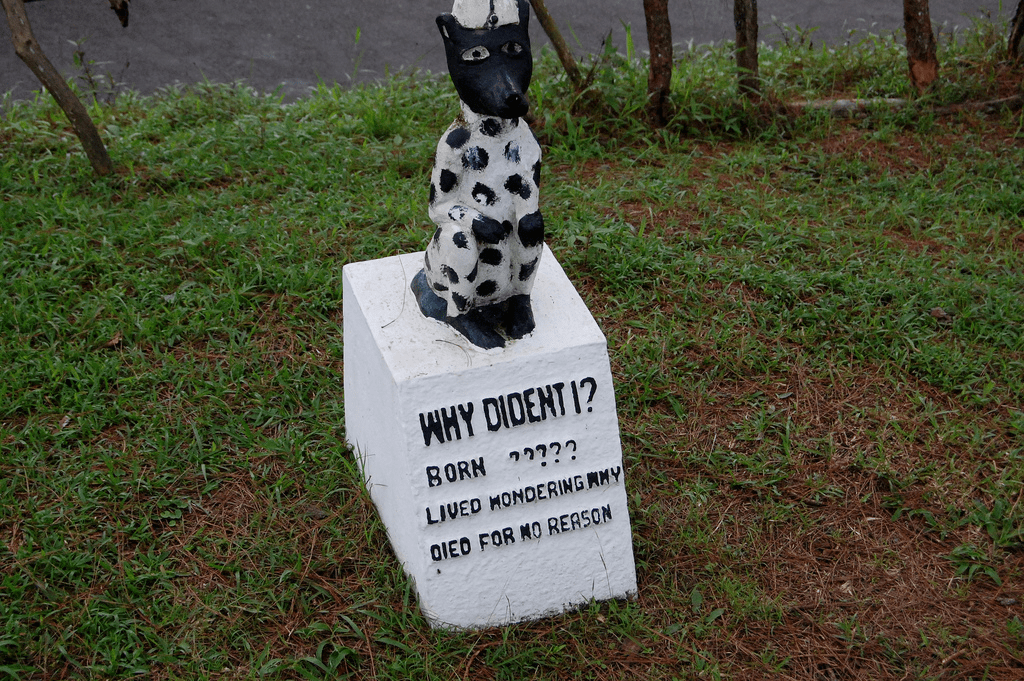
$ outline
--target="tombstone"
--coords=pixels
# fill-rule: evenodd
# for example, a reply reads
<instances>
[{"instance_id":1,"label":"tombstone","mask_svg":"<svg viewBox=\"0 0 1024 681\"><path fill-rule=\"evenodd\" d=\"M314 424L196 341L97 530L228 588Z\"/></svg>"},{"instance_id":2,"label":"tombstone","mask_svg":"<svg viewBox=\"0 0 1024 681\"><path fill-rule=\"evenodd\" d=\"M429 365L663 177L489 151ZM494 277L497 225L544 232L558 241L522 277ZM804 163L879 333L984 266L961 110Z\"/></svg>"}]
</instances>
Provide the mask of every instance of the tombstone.
<instances>
[{"instance_id":1,"label":"tombstone","mask_svg":"<svg viewBox=\"0 0 1024 681\"><path fill-rule=\"evenodd\" d=\"M430 214L438 227L426 252L346 265L343 269L346 431L397 558L415 585L421 610L433 627L482 628L549 616L599 600L635 596L637 587L614 393L605 337L543 240L543 222L536 204L541 150L521 117L529 78L528 3L524 0L457 0L452 13L437 18L462 104L462 113L441 139L431 185Z\"/></svg>"}]
</instances>

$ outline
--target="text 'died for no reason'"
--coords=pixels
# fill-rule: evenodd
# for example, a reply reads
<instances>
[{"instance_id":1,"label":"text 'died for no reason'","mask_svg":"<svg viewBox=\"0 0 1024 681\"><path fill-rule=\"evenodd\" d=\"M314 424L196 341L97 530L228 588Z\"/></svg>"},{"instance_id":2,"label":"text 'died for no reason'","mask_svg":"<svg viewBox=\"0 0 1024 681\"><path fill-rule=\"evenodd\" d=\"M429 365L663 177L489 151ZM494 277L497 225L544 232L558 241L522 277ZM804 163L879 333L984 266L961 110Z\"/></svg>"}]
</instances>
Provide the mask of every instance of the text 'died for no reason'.
<instances>
[{"instance_id":1,"label":"text 'died for no reason'","mask_svg":"<svg viewBox=\"0 0 1024 681\"><path fill-rule=\"evenodd\" d=\"M610 523L613 519L612 506L608 504L597 507L575 511L524 523L514 526L506 526L483 532L476 533L475 541L468 536L458 537L431 545L429 551L432 561L437 562L469 555L475 552L483 553L548 536L557 536Z\"/></svg>"}]
</instances>

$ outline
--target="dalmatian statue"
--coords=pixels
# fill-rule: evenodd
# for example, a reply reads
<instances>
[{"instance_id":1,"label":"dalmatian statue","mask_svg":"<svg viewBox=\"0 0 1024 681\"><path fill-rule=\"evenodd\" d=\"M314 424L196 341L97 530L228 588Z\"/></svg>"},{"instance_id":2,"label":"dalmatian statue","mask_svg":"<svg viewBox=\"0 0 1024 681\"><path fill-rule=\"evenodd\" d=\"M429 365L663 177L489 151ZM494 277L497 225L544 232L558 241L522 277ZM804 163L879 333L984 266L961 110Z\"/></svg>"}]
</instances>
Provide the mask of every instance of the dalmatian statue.
<instances>
[{"instance_id":1,"label":"dalmatian statue","mask_svg":"<svg viewBox=\"0 0 1024 681\"><path fill-rule=\"evenodd\" d=\"M526 95L532 73L532 58L528 32L529 0L455 0L453 11L436 18L445 48L449 73L460 98L461 112L438 143L429 194L429 216L437 227L425 253L423 269L415 276L411 286L423 314L451 325L475 345L487 349L505 346L507 340L522 338L535 328L530 296L543 248L544 222L537 204L542 152L523 117L530 106Z\"/></svg>"}]
</instances>

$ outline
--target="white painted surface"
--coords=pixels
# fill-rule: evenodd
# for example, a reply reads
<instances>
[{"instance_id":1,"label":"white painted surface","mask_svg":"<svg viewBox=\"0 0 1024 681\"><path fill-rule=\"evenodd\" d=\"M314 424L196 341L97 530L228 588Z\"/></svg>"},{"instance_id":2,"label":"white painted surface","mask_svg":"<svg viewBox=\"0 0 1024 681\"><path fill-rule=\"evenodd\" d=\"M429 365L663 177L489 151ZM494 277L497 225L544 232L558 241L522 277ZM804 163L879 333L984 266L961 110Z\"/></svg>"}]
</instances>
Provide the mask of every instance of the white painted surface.
<instances>
[{"instance_id":1,"label":"white painted surface","mask_svg":"<svg viewBox=\"0 0 1024 681\"><path fill-rule=\"evenodd\" d=\"M407 285L422 265L421 253L347 265L344 269L346 431L362 464L370 493L387 528L395 553L416 585L422 611L434 626L482 628L555 614L590 601L632 596L637 590L613 388L604 336L549 250L542 258L532 300L538 328L532 334L501 349L482 351L445 324L423 317ZM526 421L520 425L497 423L501 404L518 403L524 395L533 408L512 411ZM454 415L459 428L430 429L442 410ZM461 508L457 518L440 521L442 508ZM538 389L551 398L541 406ZM589 520L596 509L600 524ZM536 499L538 485L545 498Z\"/></svg>"},{"instance_id":2,"label":"white painted surface","mask_svg":"<svg viewBox=\"0 0 1024 681\"><path fill-rule=\"evenodd\" d=\"M455 0L452 13L463 27L481 29L490 27L488 20L491 15L491 7L497 16L497 20L494 25L518 24L519 18L518 6L514 0L496 0L492 3L488 0Z\"/></svg>"}]
</instances>

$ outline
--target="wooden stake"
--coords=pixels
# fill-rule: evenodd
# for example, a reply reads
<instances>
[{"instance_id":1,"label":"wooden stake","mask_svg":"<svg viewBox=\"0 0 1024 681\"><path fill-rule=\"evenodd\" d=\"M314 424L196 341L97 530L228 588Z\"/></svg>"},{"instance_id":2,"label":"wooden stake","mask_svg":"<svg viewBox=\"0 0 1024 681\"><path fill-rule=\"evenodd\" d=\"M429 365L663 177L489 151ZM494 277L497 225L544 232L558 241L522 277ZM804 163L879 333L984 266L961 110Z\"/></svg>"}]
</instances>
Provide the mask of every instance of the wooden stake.
<instances>
[{"instance_id":1,"label":"wooden stake","mask_svg":"<svg viewBox=\"0 0 1024 681\"><path fill-rule=\"evenodd\" d=\"M739 91L751 99L758 99L760 95L758 52L758 25L757 0L734 0L734 17L736 32L736 60L739 73Z\"/></svg>"},{"instance_id":2,"label":"wooden stake","mask_svg":"<svg viewBox=\"0 0 1024 681\"><path fill-rule=\"evenodd\" d=\"M567 46L556 24L547 9L543 0L529 0L532 6L539 22L550 40L563 67L575 91L582 90L583 80L574 56Z\"/></svg>"},{"instance_id":3,"label":"wooden stake","mask_svg":"<svg viewBox=\"0 0 1024 681\"><path fill-rule=\"evenodd\" d=\"M97 175L104 176L112 172L113 164L98 132L85 107L73 92L65 80L46 57L32 32L25 9L23 0L0 0L6 13L16 53L26 64L55 99L68 118L85 151L87 156Z\"/></svg>"},{"instance_id":4,"label":"wooden stake","mask_svg":"<svg viewBox=\"0 0 1024 681\"><path fill-rule=\"evenodd\" d=\"M904 12L904 24L910 76L911 81L919 94L923 94L938 77L939 66L936 54L936 43L931 24L928 0L903 0Z\"/></svg>"},{"instance_id":5,"label":"wooden stake","mask_svg":"<svg viewBox=\"0 0 1024 681\"><path fill-rule=\"evenodd\" d=\"M672 37L668 11L668 0L644 0L644 8L650 54L650 68L648 86L648 113L653 125L661 128L667 123L668 113L668 100L671 89L673 57Z\"/></svg>"},{"instance_id":6,"label":"wooden stake","mask_svg":"<svg viewBox=\"0 0 1024 681\"><path fill-rule=\"evenodd\" d=\"M1024 55L1021 51L1021 43L1024 36L1024 0L1019 1L1012 24L1010 35L1008 41L1008 56L1011 61L1019 61Z\"/></svg>"}]
</instances>

